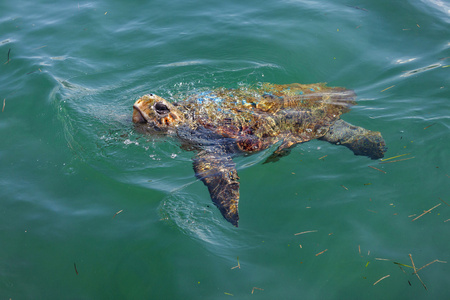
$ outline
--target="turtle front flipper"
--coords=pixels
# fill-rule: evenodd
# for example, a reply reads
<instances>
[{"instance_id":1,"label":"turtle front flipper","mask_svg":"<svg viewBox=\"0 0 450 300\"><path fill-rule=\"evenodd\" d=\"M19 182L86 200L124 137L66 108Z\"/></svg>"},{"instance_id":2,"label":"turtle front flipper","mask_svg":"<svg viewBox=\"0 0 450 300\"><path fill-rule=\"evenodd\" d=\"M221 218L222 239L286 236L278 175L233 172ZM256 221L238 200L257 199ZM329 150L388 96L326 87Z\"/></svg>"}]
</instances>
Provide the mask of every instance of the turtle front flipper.
<instances>
[{"instance_id":1,"label":"turtle front flipper","mask_svg":"<svg viewBox=\"0 0 450 300\"><path fill-rule=\"evenodd\" d=\"M343 145L352 150L355 155L360 155L367 156L373 159L378 159L384 157L384 154L387 150L385 142L380 132L371 131L363 128L352 125L340 119L332 125L327 133L319 139L327 141L333 144Z\"/></svg>"},{"instance_id":2,"label":"turtle front flipper","mask_svg":"<svg viewBox=\"0 0 450 300\"><path fill-rule=\"evenodd\" d=\"M263 164L269 163L272 162L276 162L283 157L289 155L291 151L297 144L305 142L303 140L298 137L292 136L287 136L289 137L285 137L283 141L279 147L265 160Z\"/></svg>"},{"instance_id":3,"label":"turtle front flipper","mask_svg":"<svg viewBox=\"0 0 450 300\"><path fill-rule=\"evenodd\" d=\"M203 150L198 153L194 160L193 164L196 177L200 179L208 188L212 200L219 209L224 218L232 224L237 227L239 218L238 212L239 192L239 177L237 173L235 165L230 156L214 146L213 149Z\"/></svg>"}]
</instances>

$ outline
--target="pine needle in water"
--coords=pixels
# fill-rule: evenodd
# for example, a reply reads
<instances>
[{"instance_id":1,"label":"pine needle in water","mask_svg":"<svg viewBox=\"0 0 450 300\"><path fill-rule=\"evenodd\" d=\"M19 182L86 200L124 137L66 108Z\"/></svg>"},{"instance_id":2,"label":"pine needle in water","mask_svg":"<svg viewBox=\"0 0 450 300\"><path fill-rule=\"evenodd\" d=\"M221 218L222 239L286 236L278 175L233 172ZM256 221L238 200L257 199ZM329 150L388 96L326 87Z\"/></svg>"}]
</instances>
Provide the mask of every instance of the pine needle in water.
<instances>
[{"instance_id":1,"label":"pine needle in water","mask_svg":"<svg viewBox=\"0 0 450 300\"><path fill-rule=\"evenodd\" d=\"M443 263L447 263L446 261L442 261L435 259L437 260L435 260L431 262L416 270L415 271L413 274L415 274L419 271L432 264L436 262Z\"/></svg>"},{"instance_id":2,"label":"pine needle in water","mask_svg":"<svg viewBox=\"0 0 450 300\"><path fill-rule=\"evenodd\" d=\"M239 268L240 269L239 257L237 257L237 265L231 268L232 269Z\"/></svg>"},{"instance_id":3,"label":"pine needle in water","mask_svg":"<svg viewBox=\"0 0 450 300\"><path fill-rule=\"evenodd\" d=\"M439 201L440 200L448 206L450 206L449 204L439 197Z\"/></svg>"},{"instance_id":4,"label":"pine needle in water","mask_svg":"<svg viewBox=\"0 0 450 300\"><path fill-rule=\"evenodd\" d=\"M417 273L417 271L415 267L414 260L413 262L412 256L410 253L409 256L411 260L414 271L413 275L414 274L415 274L422 284L427 291L427 287L426 286L421 279Z\"/></svg>"},{"instance_id":5,"label":"pine needle in water","mask_svg":"<svg viewBox=\"0 0 450 300\"><path fill-rule=\"evenodd\" d=\"M434 123L425 127L424 126L424 130L436 124L437 123Z\"/></svg>"},{"instance_id":6,"label":"pine needle in water","mask_svg":"<svg viewBox=\"0 0 450 300\"><path fill-rule=\"evenodd\" d=\"M317 232L319 231L317 230L312 230L308 231L301 232L294 234L295 235L299 235L308 233Z\"/></svg>"},{"instance_id":7,"label":"pine needle in water","mask_svg":"<svg viewBox=\"0 0 450 300\"><path fill-rule=\"evenodd\" d=\"M392 163L408 160L413 159L416 157L411 157L409 158L401 159L392 161L384 162L379 163L382 164Z\"/></svg>"},{"instance_id":8,"label":"pine needle in water","mask_svg":"<svg viewBox=\"0 0 450 300\"><path fill-rule=\"evenodd\" d=\"M406 267L410 268L414 268L413 267L408 265L396 262L392 262L397 265Z\"/></svg>"},{"instance_id":9,"label":"pine needle in water","mask_svg":"<svg viewBox=\"0 0 450 300\"><path fill-rule=\"evenodd\" d=\"M113 218L122 212L124 211L122 210L118 210L120 211L116 212L112 218Z\"/></svg>"},{"instance_id":10,"label":"pine needle in water","mask_svg":"<svg viewBox=\"0 0 450 300\"><path fill-rule=\"evenodd\" d=\"M376 281L373 285L375 285L381 281L391 276L389 275L387 275L383 277Z\"/></svg>"},{"instance_id":11,"label":"pine needle in water","mask_svg":"<svg viewBox=\"0 0 450 300\"><path fill-rule=\"evenodd\" d=\"M393 157L382 159L381 160L381 161L385 161L400 157L412 154L410 153L405 153L407 154L398 155Z\"/></svg>"},{"instance_id":12,"label":"pine needle in water","mask_svg":"<svg viewBox=\"0 0 450 300\"><path fill-rule=\"evenodd\" d=\"M256 287L253 287L252 290L251 294L253 294L255 290L259 290L264 291L264 289Z\"/></svg>"},{"instance_id":13,"label":"pine needle in water","mask_svg":"<svg viewBox=\"0 0 450 300\"><path fill-rule=\"evenodd\" d=\"M394 85L391 86L382 90L381 92L383 92L396 86Z\"/></svg>"},{"instance_id":14,"label":"pine needle in water","mask_svg":"<svg viewBox=\"0 0 450 300\"><path fill-rule=\"evenodd\" d=\"M385 174L386 174L386 172L377 168L372 166L367 166L369 167L376 170L381 172Z\"/></svg>"},{"instance_id":15,"label":"pine needle in water","mask_svg":"<svg viewBox=\"0 0 450 300\"><path fill-rule=\"evenodd\" d=\"M430 212L434 209L442 204L443 203L440 203L430 209L425 211L420 215L412 220L413 221L414 221L426 214Z\"/></svg>"}]
</instances>

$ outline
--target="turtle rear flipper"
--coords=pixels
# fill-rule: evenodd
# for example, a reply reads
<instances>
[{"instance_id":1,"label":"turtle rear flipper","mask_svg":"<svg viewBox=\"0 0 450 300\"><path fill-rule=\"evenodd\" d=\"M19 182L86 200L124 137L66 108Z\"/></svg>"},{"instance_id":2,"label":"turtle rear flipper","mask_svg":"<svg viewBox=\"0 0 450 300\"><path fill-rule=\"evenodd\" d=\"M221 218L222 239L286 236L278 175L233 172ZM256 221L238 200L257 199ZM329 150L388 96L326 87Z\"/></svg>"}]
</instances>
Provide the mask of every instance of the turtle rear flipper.
<instances>
[{"instance_id":1,"label":"turtle rear flipper","mask_svg":"<svg viewBox=\"0 0 450 300\"><path fill-rule=\"evenodd\" d=\"M352 125L340 119L332 125L327 133L319 139L327 141L333 144L343 145L352 150L355 155L360 155L367 156L373 159L378 159L383 157L387 149L385 142L380 132L371 131L363 128Z\"/></svg>"},{"instance_id":2,"label":"turtle rear flipper","mask_svg":"<svg viewBox=\"0 0 450 300\"><path fill-rule=\"evenodd\" d=\"M236 170L235 164L229 155L222 151L217 147L213 147L212 149L204 150L198 153L194 160L193 164L196 177L200 179L208 188L212 200L219 209L224 218L232 224L237 227L239 218L238 212L239 192L239 177Z\"/></svg>"}]
</instances>

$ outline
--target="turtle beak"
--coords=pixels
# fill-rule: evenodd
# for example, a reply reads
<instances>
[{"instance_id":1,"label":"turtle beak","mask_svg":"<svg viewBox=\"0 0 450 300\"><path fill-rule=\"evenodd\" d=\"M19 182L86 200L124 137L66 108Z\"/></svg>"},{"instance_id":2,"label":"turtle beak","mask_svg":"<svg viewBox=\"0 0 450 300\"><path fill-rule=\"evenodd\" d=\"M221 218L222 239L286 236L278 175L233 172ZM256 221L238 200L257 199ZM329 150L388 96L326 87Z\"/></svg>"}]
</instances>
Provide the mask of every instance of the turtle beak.
<instances>
[{"instance_id":1,"label":"turtle beak","mask_svg":"<svg viewBox=\"0 0 450 300\"><path fill-rule=\"evenodd\" d=\"M134 123L139 124L147 123L147 121L144 116L141 110L135 105L133 107L133 111L132 120Z\"/></svg>"}]
</instances>

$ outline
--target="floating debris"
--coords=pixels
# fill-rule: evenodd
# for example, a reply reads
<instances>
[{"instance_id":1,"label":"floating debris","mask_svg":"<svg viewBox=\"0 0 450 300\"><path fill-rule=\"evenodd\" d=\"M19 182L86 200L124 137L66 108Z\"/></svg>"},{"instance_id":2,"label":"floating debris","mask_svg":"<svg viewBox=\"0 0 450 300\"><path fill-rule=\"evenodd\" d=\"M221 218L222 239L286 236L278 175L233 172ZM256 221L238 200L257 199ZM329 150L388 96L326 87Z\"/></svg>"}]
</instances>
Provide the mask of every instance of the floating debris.
<instances>
[{"instance_id":1,"label":"floating debris","mask_svg":"<svg viewBox=\"0 0 450 300\"><path fill-rule=\"evenodd\" d=\"M416 157L412 157L408 158L397 160L385 162L381 162L378 164L382 164L393 163L403 161L411 159L413 159Z\"/></svg>"},{"instance_id":2,"label":"floating debris","mask_svg":"<svg viewBox=\"0 0 450 300\"><path fill-rule=\"evenodd\" d=\"M10 56L11 48L9 48L7 55L7 61L3 64L8 64L10 60Z\"/></svg>"},{"instance_id":3,"label":"floating debris","mask_svg":"<svg viewBox=\"0 0 450 300\"><path fill-rule=\"evenodd\" d=\"M439 201L440 200L448 206L450 206L449 204L444 201L444 200L439 197Z\"/></svg>"},{"instance_id":4,"label":"floating debris","mask_svg":"<svg viewBox=\"0 0 450 300\"><path fill-rule=\"evenodd\" d=\"M419 271L432 264L436 262L443 263L448 263L445 261L441 261L437 259L429 263L418 269L416 268L411 254L409 254L409 257L411 261L412 265L413 266L411 266L393 261L389 259L379 258L375 258L375 260L391 261L395 264L398 265L403 272L403 273L408 274L403 270L402 266L405 267L413 269L415 271L411 274L418 276L417 277L420 281L426 290L427 290L427 288L423 281L421 279L418 274L418 270ZM376 282L374 285L383 279L387 277L387 275ZM411 285L411 282L408 280L409 285Z\"/></svg>"},{"instance_id":5,"label":"floating debris","mask_svg":"<svg viewBox=\"0 0 450 300\"><path fill-rule=\"evenodd\" d=\"M347 190L349 189L343 185L340 186Z\"/></svg>"},{"instance_id":6,"label":"floating debris","mask_svg":"<svg viewBox=\"0 0 450 300\"><path fill-rule=\"evenodd\" d=\"M47 45L43 45L45 46L41 46L33 49L31 50L36 50L41 49L47 47Z\"/></svg>"},{"instance_id":7,"label":"floating debris","mask_svg":"<svg viewBox=\"0 0 450 300\"><path fill-rule=\"evenodd\" d=\"M432 123L432 124L425 127L424 126L424 130L436 124L437 123Z\"/></svg>"},{"instance_id":8,"label":"floating debris","mask_svg":"<svg viewBox=\"0 0 450 300\"><path fill-rule=\"evenodd\" d=\"M112 218L114 218L114 217L124 211L122 210L118 210L120 211L116 212Z\"/></svg>"},{"instance_id":9,"label":"floating debris","mask_svg":"<svg viewBox=\"0 0 450 300\"><path fill-rule=\"evenodd\" d=\"M386 174L386 172L377 168L372 166L367 166L369 167L376 170L381 172L385 174Z\"/></svg>"},{"instance_id":10,"label":"floating debris","mask_svg":"<svg viewBox=\"0 0 450 300\"><path fill-rule=\"evenodd\" d=\"M410 268L414 268L413 267L408 265L396 262L392 262L397 265L406 267Z\"/></svg>"},{"instance_id":11,"label":"floating debris","mask_svg":"<svg viewBox=\"0 0 450 300\"><path fill-rule=\"evenodd\" d=\"M440 203L430 209L425 211L420 215L412 220L413 221L414 221L426 214L430 212L434 209L442 204L443 203Z\"/></svg>"},{"instance_id":12,"label":"floating debris","mask_svg":"<svg viewBox=\"0 0 450 300\"><path fill-rule=\"evenodd\" d=\"M415 274L422 284L424 287L426 291L427 289L427 288L425 284L423 282L420 277L417 273L417 271L415 267L414 260L413 262L412 256L410 253L409 256L411 260L414 271L413 275L414 274Z\"/></svg>"},{"instance_id":13,"label":"floating debris","mask_svg":"<svg viewBox=\"0 0 450 300\"><path fill-rule=\"evenodd\" d=\"M74 263L74 268L77 276L79 274L77 270L76 263Z\"/></svg>"},{"instance_id":14,"label":"floating debris","mask_svg":"<svg viewBox=\"0 0 450 300\"><path fill-rule=\"evenodd\" d=\"M327 249L324 250L316 254L315 256L319 256L320 255L329 250Z\"/></svg>"},{"instance_id":15,"label":"floating debris","mask_svg":"<svg viewBox=\"0 0 450 300\"><path fill-rule=\"evenodd\" d=\"M329 155L327 155L320 157L319 160L321 160L327 157Z\"/></svg>"},{"instance_id":16,"label":"floating debris","mask_svg":"<svg viewBox=\"0 0 450 300\"><path fill-rule=\"evenodd\" d=\"M391 276L389 275L387 275L383 277L376 281L373 285L375 285L381 281Z\"/></svg>"},{"instance_id":17,"label":"floating debris","mask_svg":"<svg viewBox=\"0 0 450 300\"><path fill-rule=\"evenodd\" d=\"M448 263L445 261L441 261L437 259L431 262L416 270L413 274L414 274L428 266L436 262L443 263Z\"/></svg>"},{"instance_id":18,"label":"floating debris","mask_svg":"<svg viewBox=\"0 0 450 300\"><path fill-rule=\"evenodd\" d=\"M237 257L237 265L231 268L232 269L239 268L240 269L239 257Z\"/></svg>"},{"instance_id":19,"label":"floating debris","mask_svg":"<svg viewBox=\"0 0 450 300\"><path fill-rule=\"evenodd\" d=\"M6 97L3 101L2 113L3 112L4 112L5 105L6 103Z\"/></svg>"},{"instance_id":20,"label":"floating debris","mask_svg":"<svg viewBox=\"0 0 450 300\"><path fill-rule=\"evenodd\" d=\"M308 233L317 232L319 231L317 230L312 230L310 231L306 231L294 234L295 235L299 235Z\"/></svg>"},{"instance_id":21,"label":"floating debris","mask_svg":"<svg viewBox=\"0 0 450 300\"><path fill-rule=\"evenodd\" d=\"M407 154L398 155L396 156L383 159L381 159L381 161L385 161L400 157L412 154L410 153L405 153Z\"/></svg>"},{"instance_id":22,"label":"floating debris","mask_svg":"<svg viewBox=\"0 0 450 300\"><path fill-rule=\"evenodd\" d=\"M251 294L253 294L255 290L259 290L264 291L264 289L256 287L253 287L252 290Z\"/></svg>"},{"instance_id":23,"label":"floating debris","mask_svg":"<svg viewBox=\"0 0 450 300\"><path fill-rule=\"evenodd\" d=\"M30 75L31 74L37 72L37 70L33 71L26 73L26 75ZM39 73L40 72L42 72L40 68L38 68Z\"/></svg>"},{"instance_id":24,"label":"floating debris","mask_svg":"<svg viewBox=\"0 0 450 300\"><path fill-rule=\"evenodd\" d=\"M399 267L405 275L408 275L403 269L400 265ZM408 280L407 280L409 285L412 286L410 281Z\"/></svg>"},{"instance_id":25,"label":"floating debris","mask_svg":"<svg viewBox=\"0 0 450 300\"><path fill-rule=\"evenodd\" d=\"M385 90L380 91L383 92L396 86L394 85L393 85L389 87L384 89Z\"/></svg>"}]
</instances>

